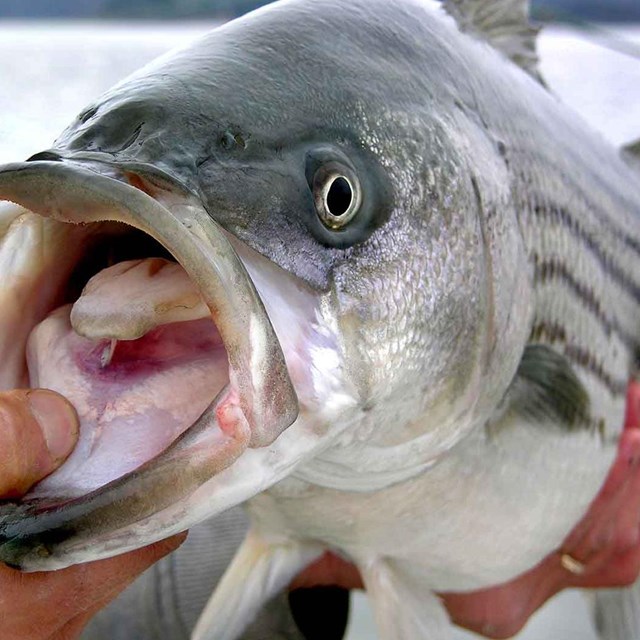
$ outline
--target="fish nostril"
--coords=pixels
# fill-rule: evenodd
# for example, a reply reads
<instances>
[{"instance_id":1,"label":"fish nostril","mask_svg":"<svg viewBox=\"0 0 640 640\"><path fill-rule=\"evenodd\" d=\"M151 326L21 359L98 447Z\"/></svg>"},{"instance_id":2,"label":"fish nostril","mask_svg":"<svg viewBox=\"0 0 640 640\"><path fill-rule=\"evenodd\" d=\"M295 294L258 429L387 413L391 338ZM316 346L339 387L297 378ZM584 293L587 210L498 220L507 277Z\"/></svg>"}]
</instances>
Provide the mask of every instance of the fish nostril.
<instances>
[{"instance_id":1,"label":"fish nostril","mask_svg":"<svg viewBox=\"0 0 640 640\"><path fill-rule=\"evenodd\" d=\"M87 109L80 114L79 113L78 119L81 124L84 124L96 114L98 110L98 106L94 106Z\"/></svg>"},{"instance_id":2,"label":"fish nostril","mask_svg":"<svg viewBox=\"0 0 640 640\"><path fill-rule=\"evenodd\" d=\"M44 151L35 154L28 158L26 162L37 161L62 161L62 156L58 153L54 151Z\"/></svg>"}]
</instances>

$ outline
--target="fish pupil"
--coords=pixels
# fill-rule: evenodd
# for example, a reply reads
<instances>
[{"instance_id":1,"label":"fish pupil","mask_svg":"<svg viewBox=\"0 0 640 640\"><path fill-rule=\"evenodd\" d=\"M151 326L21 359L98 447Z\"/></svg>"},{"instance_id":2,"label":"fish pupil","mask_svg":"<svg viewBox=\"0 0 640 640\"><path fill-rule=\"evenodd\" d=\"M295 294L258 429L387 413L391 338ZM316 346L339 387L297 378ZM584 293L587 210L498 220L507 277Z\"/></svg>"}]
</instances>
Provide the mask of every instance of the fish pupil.
<instances>
[{"instance_id":1,"label":"fish pupil","mask_svg":"<svg viewBox=\"0 0 640 640\"><path fill-rule=\"evenodd\" d=\"M326 205L328 212L332 215L337 217L345 214L349 209L352 203L353 197L353 193L350 183L343 177L337 177L332 182L326 196Z\"/></svg>"}]
</instances>

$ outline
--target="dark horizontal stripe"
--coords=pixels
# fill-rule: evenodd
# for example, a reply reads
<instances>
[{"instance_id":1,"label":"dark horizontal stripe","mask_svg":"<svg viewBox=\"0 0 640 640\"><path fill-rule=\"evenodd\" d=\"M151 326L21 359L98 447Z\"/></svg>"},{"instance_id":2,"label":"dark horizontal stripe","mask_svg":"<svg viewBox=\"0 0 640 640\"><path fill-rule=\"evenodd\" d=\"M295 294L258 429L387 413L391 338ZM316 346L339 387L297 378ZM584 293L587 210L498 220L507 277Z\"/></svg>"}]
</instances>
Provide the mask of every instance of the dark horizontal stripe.
<instances>
[{"instance_id":1,"label":"dark horizontal stripe","mask_svg":"<svg viewBox=\"0 0 640 640\"><path fill-rule=\"evenodd\" d=\"M554 258L543 260L535 252L532 256L534 267L534 283L546 283L550 281L559 280L563 282L584 304L590 312L600 323L609 337L612 331L617 331L617 324L605 314L599 301L595 296L592 289L576 280L567 266L561 260Z\"/></svg>"},{"instance_id":2,"label":"dark horizontal stripe","mask_svg":"<svg viewBox=\"0 0 640 640\"><path fill-rule=\"evenodd\" d=\"M533 209L536 216L558 223L570 230L573 235L585 245L598 261L604 271L608 274L624 288L636 301L640 303L640 285L624 272L621 268L597 241L593 235L586 231L571 213L563 207L536 204Z\"/></svg>"},{"instance_id":3,"label":"dark horizontal stripe","mask_svg":"<svg viewBox=\"0 0 640 640\"><path fill-rule=\"evenodd\" d=\"M637 348L638 340L622 329L616 319L608 316L604 310L601 303L589 286L576 280L568 266L562 260L555 258L543 259L535 252L531 257L534 265L534 283L544 284L554 281L559 281L572 291L574 295L580 299L588 312L600 323L607 336L610 336L612 332L618 335L624 344L631 348Z\"/></svg>"},{"instance_id":4,"label":"dark horizontal stripe","mask_svg":"<svg viewBox=\"0 0 640 640\"><path fill-rule=\"evenodd\" d=\"M544 341L552 344L557 342L563 344L563 354L570 362L577 364L597 377L613 395L624 395L626 391L628 380L614 377L605 370L603 364L589 350L570 343L565 327L558 323L540 322L533 326L530 335L529 341L533 343Z\"/></svg>"},{"instance_id":5,"label":"dark horizontal stripe","mask_svg":"<svg viewBox=\"0 0 640 640\"><path fill-rule=\"evenodd\" d=\"M602 210L603 207L589 198L589 193L584 188L584 184L574 181L572 175L567 174L562 164L558 163L556 158L548 153L546 149L538 147L528 149L528 153L535 156L540 164L553 174L563 176L563 185L567 192L571 194L572 200L578 199L580 207L592 212ZM622 225L605 212L599 219L606 223L609 230L622 242L640 256L640 221L637 226L637 234L632 237ZM623 193L617 191L613 197L620 210L629 211L638 211L638 201L629 197ZM597 171L591 174L590 184L593 188L593 192L611 193L611 186L607 181L603 181ZM544 203L546 196L537 200Z\"/></svg>"}]
</instances>

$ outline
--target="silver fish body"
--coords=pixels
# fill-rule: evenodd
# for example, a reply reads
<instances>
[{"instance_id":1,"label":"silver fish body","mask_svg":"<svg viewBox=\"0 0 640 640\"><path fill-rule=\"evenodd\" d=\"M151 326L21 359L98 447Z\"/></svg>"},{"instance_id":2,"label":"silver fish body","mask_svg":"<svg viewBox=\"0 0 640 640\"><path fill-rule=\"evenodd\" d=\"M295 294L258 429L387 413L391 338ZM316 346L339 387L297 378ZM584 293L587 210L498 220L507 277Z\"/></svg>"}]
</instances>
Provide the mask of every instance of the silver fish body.
<instances>
[{"instance_id":1,"label":"silver fish body","mask_svg":"<svg viewBox=\"0 0 640 640\"><path fill-rule=\"evenodd\" d=\"M2 380L9 388L24 378L60 390L82 407L84 439L73 458L20 504L0 511L0 559L28 570L55 568L140 547L250 498L252 530L202 618L194 638L235 638L254 611L308 562L330 547L357 562L373 602L382 638L448 637L450 623L433 591L474 589L507 580L532 566L561 543L597 493L613 458L623 418L625 391L637 348L640 293L640 183L635 169L526 73L479 39L461 33L436 5L420 2L296 0L278 3L216 30L195 44L153 63L107 93L64 132L52 148L28 162L0 168L0 195L29 209L9 208L0 259L6 290L13 295L23 281L15 240L27 228L39 229L44 247L82 246L96 236L117 243L123 229L104 225L115 220L135 226L168 248L200 290L226 350L231 375L216 383L231 418L214 401L170 434L178 440L138 468L132 459L115 471L86 475L96 464L100 439L132 404L120 388L111 392L112 412L96 407L91 395L107 374L82 364L64 379L47 364L53 357L71 368L64 349L94 353L73 334L55 295L38 307L19 331L8 312L0 321L21 337L2 347L13 364ZM80 256L69 254L67 263L47 254L63 285ZM21 356L28 341L29 367L24 370Z\"/></svg>"}]
</instances>

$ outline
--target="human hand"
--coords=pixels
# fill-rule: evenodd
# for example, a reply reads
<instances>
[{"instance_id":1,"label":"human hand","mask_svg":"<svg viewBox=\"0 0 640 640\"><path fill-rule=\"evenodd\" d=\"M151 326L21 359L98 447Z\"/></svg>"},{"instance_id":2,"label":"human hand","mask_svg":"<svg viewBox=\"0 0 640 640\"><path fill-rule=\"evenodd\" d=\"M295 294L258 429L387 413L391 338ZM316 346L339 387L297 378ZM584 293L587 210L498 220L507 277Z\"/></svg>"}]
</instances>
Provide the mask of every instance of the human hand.
<instances>
[{"instance_id":1,"label":"human hand","mask_svg":"<svg viewBox=\"0 0 640 640\"><path fill-rule=\"evenodd\" d=\"M0 614L2 640L71 640L77 637L93 615L113 599L141 573L160 558L177 548L186 536L181 535L115 558L74 566L60 571L24 574L0 564ZM50 473L64 461L73 448L77 439L78 420L74 410L64 398L50 391L38 390L19 390L0 393L0 498L16 498L25 493L29 487Z\"/></svg>"},{"instance_id":2,"label":"human hand","mask_svg":"<svg viewBox=\"0 0 640 640\"><path fill-rule=\"evenodd\" d=\"M482 590L462 594L456 593L440 594L453 621L458 625L490 638L500 639L509 638L522 629L532 614L550 598L567 587L602 588L627 586L635 582L640 572L640 384L633 381L629 386L625 427L620 439L617 457L604 485L585 516L567 538L559 550L551 554L532 570L505 584ZM334 584L346 588L363 588L361 577L354 566L332 554L327 553L298 576L290 588L302 588Z\"/></svg>"}]
</instances>

